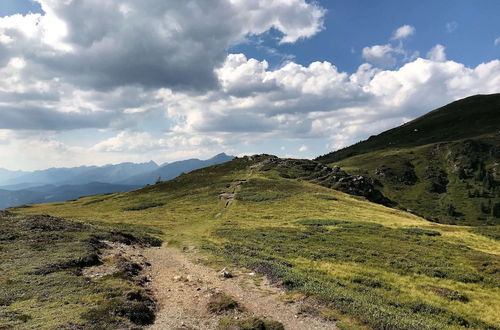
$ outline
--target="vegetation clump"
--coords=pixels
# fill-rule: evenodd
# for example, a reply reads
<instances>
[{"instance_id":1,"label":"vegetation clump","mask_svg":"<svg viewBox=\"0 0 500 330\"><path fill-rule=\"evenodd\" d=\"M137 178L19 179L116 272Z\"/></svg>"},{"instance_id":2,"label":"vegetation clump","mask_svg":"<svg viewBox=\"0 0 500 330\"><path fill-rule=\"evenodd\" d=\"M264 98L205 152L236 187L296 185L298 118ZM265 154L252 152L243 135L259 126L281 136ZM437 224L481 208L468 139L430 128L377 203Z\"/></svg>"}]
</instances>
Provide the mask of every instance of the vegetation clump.
<instances>
[{"instance_id":1,"label":"vegetation clump","mask_svg":"<svg viewBox=\"0 0 500 330\"><path fill-rule=\"evenodd\" d=\"M159 207L165 205L165 203L146 203L148 204L144 204L130 207L123 208L124 211L138 211L147 209L152 208Z\"/></svg>"},{"instance_id":2,"label":"vegetation clump","mask_svg":"<svg viewBox=\"0 0 500 330\"><path fill-rule=\"evenodd\" d=\"M106 248L104 241L112 241L117 233L106 229L107 225L90 224L44 215L29 216L0 211L0 263L1 267L0 282L0 328L97 328L101 329L120 328L131 328L137 325L150 324L154 319L154 301L145 295L140 301L132 299L126 294L132 289L140 290L140 284L134 277L137 273L120 276L108 276L94 281L82 275L82 269L101 264L99 257L100 250ZM147 242L156 240L140 230L131 230L120 232L135 242L149 246Z\"/></svg>"},{"instance_id":3,"label":"vegetation clump","mask_svg":"<svg viewBox=\"0 0 500 330\"><path fill-rule=\"evenodd\" d=\"M329 219L324 220L318 219L319 220L308 219L306 220L302 220L297 222L298 224L306 226L314 226L318 227L327 226L336 226L345 224L349 223L347 221L337 220L327 220Z\"/></svg>"},{"instance_id":4,"label":"vegetation clump","mask_svg":"<svg viewBox=\"0 0 500 330\"><path fill-rule=\"evenodd\" d=\"M239 306L238 302L231 297L223 293L215 293L210 299L207 305L208 311L212 313L219 314L229 311L234 310L240 310L240 306Z\"/></svg>"},{"instance_id":5,"label":"vegetation clump","mask_svg":"<svg viewBox=\"0 0 500 330\"><path fill-rule=\"evenodd\" d=\"M339 200L338 199L330 195L321 194L317 194L313 196L319 199L335 201Z\"/></svg>"},{"instance_id":6,"label":"vegetation clump","mask_svg":"<svg viewBox=\"0 0 500 330\"><path fill-rule=\"evenodd\" d=\"M411 235L415 235L420 236L418 235L433 236L439 236L442 234L438 231L431 230L419 228L402 228L401 230L406 234Z\"/></svg>"},{"instance_id":7,"label":"vegetation clump","mask_svg":"<svg viewBox=\"0 0 500 330\"><path fill-rule=\"evenodd\" d=\"M257 318L251 318L239 320L229 319L225 318L220 320L219 327L220 330L285 330L284 326L280 322L271 320L264 320Z\"/></svg>"},{"instance_id":8,"label":"vegetation clump","mask_svg":"<svg viewBox=\"0 0 500 330\"><path fill-rule=\"evenodd\" d=\"M496 256L469 250L462 246L443 241L434 231L407 229L393 229L372 223L334 221L329 223L337 227L334 231L319 231L315 229L322 221L305 220L299 223L307 228L265 227L251 229L239 228L223 228L216 231L217 236L228 240L220 249L215 246L208 247L233 261L268 276L271 280L280 283L286 288L299 291L316 297L339 310L350 315L374 328L393 329L428 329L441 328L443 324L460 327L465 323L469 327L494 327L472 317L466 317L442 306L438 303L420 301L410 297L402 299L399 287L373 274L396 274L426 279L444 279L458 283L480 283L484 286L493 288L499 283L495 271L500 261ZM331 276L325 271L328 264L347 265L360 265L365 271L354 274ZM431 292L448 301L466 302L469 298L455 290L439 288ZM366 269L371 269L373 273L366 273Z\"/></svg>"}]
</instances>

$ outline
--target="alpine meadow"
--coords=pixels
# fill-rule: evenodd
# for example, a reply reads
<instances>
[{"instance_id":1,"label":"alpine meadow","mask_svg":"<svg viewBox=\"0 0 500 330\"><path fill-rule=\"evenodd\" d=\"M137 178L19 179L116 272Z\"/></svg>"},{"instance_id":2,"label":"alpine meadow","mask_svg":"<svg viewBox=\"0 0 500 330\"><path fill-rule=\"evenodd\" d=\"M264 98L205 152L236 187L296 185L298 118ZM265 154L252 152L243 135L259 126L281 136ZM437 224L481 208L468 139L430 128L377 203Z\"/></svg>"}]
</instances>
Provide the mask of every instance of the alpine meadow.
<instances>
[{"instance_id":1,"label":"alpine meadow","mask_svg":"<svg viewBox=\"0 0 500 330\"><path fill-rule=\"evenodd\" d=\"M375 4L348 1L270 0L148 1L118 0L6 0L0 7L0 209L0 285L0 329L111 329L328 330L500 329L500 30L498 1L443 0L413 3L385 0Z\"/></svg>"}]
</instances>

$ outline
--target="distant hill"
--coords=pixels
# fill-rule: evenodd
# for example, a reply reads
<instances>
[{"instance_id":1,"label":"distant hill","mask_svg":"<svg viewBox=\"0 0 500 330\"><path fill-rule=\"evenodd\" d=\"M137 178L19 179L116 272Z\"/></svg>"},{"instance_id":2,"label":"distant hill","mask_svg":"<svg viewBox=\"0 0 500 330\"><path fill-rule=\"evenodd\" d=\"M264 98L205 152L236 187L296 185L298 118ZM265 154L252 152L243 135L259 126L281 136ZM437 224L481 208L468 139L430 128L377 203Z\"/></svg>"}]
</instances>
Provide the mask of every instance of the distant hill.
<instances>
[{"instance_id":1,"label":"distant hill","mask_svg":"<svg viewBox=\"0 0 500 330\"><path fill-rule=\"evenodd\" d=\"M472 96L449 104L401 126L387 131L354 145L317 158L316 160L327 164L338 165L350 172L371 177L378 181L382 193L403 208L437 222L475 225L500 223L500 94Z\"/></svg>"},{"instance_id":2,"label":"distant hill","mask_svg":"<svg viewBox=\"0 0 500 330\"><path fill-rule=\"evenodd\" d=\"M223 163L231 160L235 157L221 153L207 160L192 159L166 164L160 167L153 161L141 164L125 163L114 165L98 166L85 166L73 168L53 168L45 170L30 172L16 172L4 170L0 171L8 179L2 182L7 185L0 186L0 209L27 204L65 201L83 196L130 191L144 186L148 184L153 184L160 178L164 181L174 178L181 174L212 165Z\"/></svg>"},{"instance_id":3,"label":"distant hill","mask_svg":"<svg viewBox=\"0 0 500 330\"><path fill-rule=\"evenodd\" d=\"M140 188L140 186L122 185L95 182L81 185L68 185L60 186L48 185L13 191L5 190L0 190L0 209L27 204L36 203L59 202L74 199L81 197L90 195L103 194L128 191Z\"/></svg>"},{"instance_id":4,"label":"distant hill","mask_svg":"<svg viewBox=\"0 0 500 330\"><path fill-rule=\"evenodd\" d=\"M115 165L95 166L84 166L72 168L52 168L45 170L40 170L26 173L22 175L6 180L0 182L2 186L11 185L28 185L32 186L49 184L58 185L73 184L71 185L82 184L86 184L92 182L116 183L138 174L153 171L159 167L155 162L151 161L150 162L137 164L133 163L123 163Z\"/></svg>"},{"instance_id":5,"label":"distant hill","mask_svg":"<svg viewBox=\"0 0 500 330\"><path fill-rule=\"evenodd\" d=\"M12 180L16 178L24 175L28 173L29 172L19 171L12 171L0 168L0 183L10 180Z\"/></svg>"},{"instance_id":6,"label":"distant hill","mask_svg":"<svg viewBox=\"0 0 500 330\"><path fill-rule=\"evenodd\" d=\"M223 153L221 153L207 160L191 159L170 163L162 166L150 172L139 174L119 182L124 184L133 185L143 185L155 183L159 178L163 181L172 179L183 173L187 173L194 170L209 166L223 163L234 159L234 156L230 156Z\"/></svg>"}]
</instances>

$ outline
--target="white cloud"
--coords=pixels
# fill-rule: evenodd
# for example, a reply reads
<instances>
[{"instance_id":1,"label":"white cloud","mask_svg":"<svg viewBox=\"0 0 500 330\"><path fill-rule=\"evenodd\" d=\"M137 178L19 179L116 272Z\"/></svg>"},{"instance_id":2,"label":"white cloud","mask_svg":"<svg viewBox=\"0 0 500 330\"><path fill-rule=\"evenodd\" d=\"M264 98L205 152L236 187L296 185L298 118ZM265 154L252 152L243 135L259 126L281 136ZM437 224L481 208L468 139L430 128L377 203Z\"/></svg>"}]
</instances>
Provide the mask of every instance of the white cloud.
<instances>
[{"instance_id":1,"label":"white cloud","mask_svg":"<svg viewBox=\"0 0 500 330\"><path fill-rule=\"evenodd\" d=\"M438 44L432 48L427 54L427 57L432 60L438 62L442 62L446 61L446 57L445 48L443 45Z\"/></svg>"},{"instance_id":2,"label":"white cloud","mask_svg":"<svg viewBox=\"0 0 500 330\"><path fill-rule=\"evenodd\" d=\"M298 151L300 152L304 152L308 151L308 147L304 145L303 145L299 147Z\"/></svg>"},{"instance_id":3,"label":"white cloud","mask_svg":"<svg viewBox=\"0 0 500 330\"><path fill-rule=\"evenodd\" d=\"M362 53L363 58L368 61L382 67L388 68L396 66L397 60L394 55L398 51L390 45L386 44L387 45L376 45L369 47L364 47Z\"/></svg>"},{"instance_id":4,"label":"white cloud","mask_svg":"<svg viewBox=\"0 0 500 330\"><path fill-rule=\"evenodd\" d=\"M352 74L340 71L334 64L326 61L303 65L290 61L274 69L267 62L249 58L242 54L226 54L229 46L274 28L283 34L279 42L294 42L313 35L322 29L324 11L315 2L300 0L203 0L190 1L154 0L143 2L128 0L88 0L74 1L40 0L46 14L17 15L0 18L0 155L4 166L15 168L15 164L30 164L23 167L70 166L100 162L141 161L152 159L160 162L191 157L210 157L217 150L239 153L242 147L251 152L265 141L286 145L288 150L300 150L313 154L315 145L341 147L408 120L449 102L472 94L500 92L500 60L492 61L473 68L446 59L444 46L436 45L428 54L428 59L416 58L416 53L404 49L403 40L416 32L412 26L399 27L388 44L363 48L363 57L372 64L364 63ZM61 130L103 130L103 140L94 139L91 146L75 146Z\"/></svg>"},{"instance_id":5,"label":"white cloud","mask_svg":"<svg viewBox=\"0 0 500 330\"><path fill-rule=\"evenodd\" d=\"M80 88L106 90L124 86L138 86L146 88L166 87L181 90L204 90L216 87L217 79L213 72L225 59L226 51L229 47L242 41L249 36L262 34L273 28L283 34L280 43L293 43L300 39L312 37L323 28L323 17L326 11L318 5L301 0L273 0L267 1L249 0L199 0L187 1L165 0L138 1L132 0L109 0L104 3L97 0L65 1L47 0L37 0L45 13L0 17L0 65L5 58L22 56L26 58L31 74L41 80L47 77L58 77L64 82L72 84Z\"/></svg>"},{"instance_id":6,"label":"white cloud","mask_svg":"<svg viewBox=\"0 0 500 330\"><path fill-rule=\"evenodd\" d=\"M418 58L396 70L381 70L364 63L353 75L340 72L329 62L313 63L308 66L291 63L275 70L263 69L266 63L247 58L242 55L230 55L226 64L217 71L224 77L238 77L251 82L255 92L240 93L240 89L233 88L232 84L241 88L240 79L226 80L224 91L214 92L198 97L179 94L169 94L164 99L169 116L178 118L174 132L186 134L209 134L237 144L243 141L260 141L279 137L293 139L328 138L343 146L399 124L452 101L472 94L500 92L500 61L494 61L471 68L459 63L445 60L443 48L435 47L435 58L427 59ZM241 67L255 69L240 76ZM239 65L235 65L231 57L237 57Z\"/></svg>"},{"instance_id":7,"label":"white cloud","mask_svg":"<svg viewBox=\"0 0 500 330\"><path fill-rule=\"evenodd\" d=\"M115 136L107 139L96 144L90 148L91 151L102 152L109 152L120 153L124 152L139 153L144 153L157 150L170 151L176 148L182 148L186 149L212 146L217 145L222 146L223 140L219 138L197 135L186 136L182 135L165 135L157 138L148 132L133 132L121 131Z\"/></svg>"},{"instance_id":8,"label":"white cloud","mask_svg":"<svg viewBox=\"0 0 500 330\"><path fill-rule=\"evenodd\" d=\"M499 37L495 39L494 44L495 46L500 45L500 37Z\"/></svg>"},{"instance_id":9,"label":"white cloud","mask_svg":"<svg viewBox=\"0 0 500 330\"><path fill-rule=\"evenodd\" d=\"M458 29L459 25L456 21L446 22L446 29L448 33L452 33L454 32Z\"/></svg>"},{"instance_id":10,"label":"white cloud","mask_svg":"<svg viewBox=\"0 0 500 330\"><path fill-rule=\"evenodd\" d=\"M214 71L225 61L227 49L251 36L258 35L274 29L283 34L280 42L289 43L312 36L322 29L325 10L315 3L298 0L243 1L239 0L195 0L191 1L155 0L140 2L133 0L109 0L104 3L97 0L63 1L53 0L34 0L41 4L44 13L0 17L0 128L43 130L69 130L83 128L121 128L134 126L137 118L159 113L159 104L155 97L159 89L166 88L172 91L185 91L196 94L218 89L224 80ZM234 93L252 91L260 86L244 82L241 86L231 85Z\"/></svg>"},{"instance_id":11,"label":"white cloud","mask_svg":"<svg viewBox=\"0 0 500 330\"><path fill-rule=\"evenodd\" d=\"M196 94L165 89L144 95L155 100L155 106L163 110L167 120L174 125L165 133L155 133L137 130L132 132L127 125L113 136L96 143L91 148L77 147L60 143L56 136L16 138L11 130L0 130L1 143L0 156L8 160L3 166L15 167L9 162L12 158L34 166L43 162L52 166L68 166L85 163L95 163L97 158L102 163L125 161L142 161L153 159L160 162L189 157L210 157L217 151L233 151L238 155L242 150L266 152L256 146L271 141L275 143L292 143L289 149L299 150L301 146L309 146L308 150L302 150L312 155L318 151L311 149L311 141L318 141L317 146L329 142L333 148L343 147L423 114L432 109L473 94L500 92L500 61L496 60L471 68L455 61L418 58L395 70L382 70L363 63L352 75L340 71L330 62L316 62L306 66L295 63L289 63L280 68L270 69L265 62L247 58L243 55L232 54L217 71L223 89ZM95 107L103 107L106 98L103 94ZM147 113L138 112L134 118L141 121ZM120 99L120 95L111 95L112 101ZM43 150L44 157L38 157L38 150ZM21 156L16 150L25 150Z\"/></svg>"},{"instance_id":12,"label":"white cloud","mask_svg":"<svg viewBox=\"0 0 500 330\"><path fill-rule=\"evenodd\" d=\"M400 62L408 62L413 60L419 56L418 51L412 52L404 48L403 40L414 34L415 34L415 27L408 25L403 25L394 32L389 43L382 45L376 45L364 47L362 51L362 56L365 60L382 68L393 68Z\"/></svg>"},{"instance_id":13,"label":"white cloud","mask_svg":"<svg viewBox=\"0 0 500 330\"><path fill-rule=\"evenodd\" d=\"M409 25L404 25L400 27L395 31L394 32L392 38L394 40L400 40L405 39L412 35L414 35L416 30L415 29L413 26Z\"/></svg>"}]
</instances>

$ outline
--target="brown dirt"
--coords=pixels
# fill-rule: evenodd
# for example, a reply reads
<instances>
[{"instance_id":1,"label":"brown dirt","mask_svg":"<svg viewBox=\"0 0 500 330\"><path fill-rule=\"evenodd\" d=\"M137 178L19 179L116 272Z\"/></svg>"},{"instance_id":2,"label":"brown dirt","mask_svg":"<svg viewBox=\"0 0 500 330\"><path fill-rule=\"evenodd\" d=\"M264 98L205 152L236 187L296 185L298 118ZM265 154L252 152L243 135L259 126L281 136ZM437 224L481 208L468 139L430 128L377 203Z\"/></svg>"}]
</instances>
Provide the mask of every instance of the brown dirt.
<instances>
[{"instance_id":1,"label":"brown dirt","mask_svg":"<svg viewBox=\"0 0 500 330\"><path fill-rule=\"evenodd\" d=\"M155 324L147 329L217 329L221 318L244 319L251 317L273 320L281 322L287 330L320 329L337 329L334 322L329 322L311 314L304 313L309 305L302 299L288 299L284 291L272 285L264 278L243 270L231 269L232 278L225 278L220 275L220 271L200 263L199 255L193 250L183 252L177 249L165 247L147 249L143 254L151 264L151 285L159 307ZM235 300L240 308L220 314L215 314L208 311L207 306L212 297L222 294L228 295Z\"/></svg>"},{"instance_id":2,"label":"brown dirt","mask_svg":"<svg viewBox=\"0 0 500 330\"><path fill-rule=\"evenodd\" d=\"M235 199L236 193L239 187L243 184L247 182L247 180L245 179L235 179L237 180L233 180L227 187L227 191L220 193L219 198L220 200L225 201L225 203L224 208L225 208L229 207L233 200Z\"/></svg>"}]
</instances>

